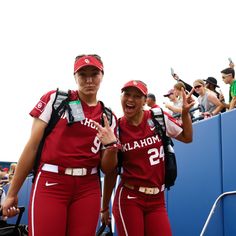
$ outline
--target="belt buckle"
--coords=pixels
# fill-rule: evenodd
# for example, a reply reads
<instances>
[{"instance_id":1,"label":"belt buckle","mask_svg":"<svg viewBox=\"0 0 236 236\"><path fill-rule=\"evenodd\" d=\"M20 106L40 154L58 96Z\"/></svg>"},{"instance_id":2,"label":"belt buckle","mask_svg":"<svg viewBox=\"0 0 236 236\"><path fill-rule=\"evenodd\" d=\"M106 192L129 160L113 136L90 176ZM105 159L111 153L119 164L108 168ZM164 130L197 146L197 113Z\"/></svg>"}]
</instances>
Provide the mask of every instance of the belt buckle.
<instances>
[{"instance_id":1,"label":"belt buckle","mask_svg":"<svg viewBox=\"0 0 236 236\"><path fill-rule=\"evenodd\" d=\"M149 194L153 195L154 194L158 194L159 193L159 189L157 188L143 187L139 187L139 191L146 194Z\"/></svg>"},{"instance_id":2,"label":"belt buckle","mask_svg":"<svg viewBox=\"0 0 236 236\"><path fill-rule=\"evenodd\" d=\"M72 175L75 176L83 176L87 174L87 169L85 168L76 168L72 169Z\"/></svg>"},{"instance_id":3,"label":"belt buckle","mask_svg":"<svg viewBox=\"0 0 236 236\"><path fill-rule=\"evenodd\" d=\"M145 189L145 193L148 194L154 194L154 188L150 188L146 187Z\"/></svg>"}]
</instances>

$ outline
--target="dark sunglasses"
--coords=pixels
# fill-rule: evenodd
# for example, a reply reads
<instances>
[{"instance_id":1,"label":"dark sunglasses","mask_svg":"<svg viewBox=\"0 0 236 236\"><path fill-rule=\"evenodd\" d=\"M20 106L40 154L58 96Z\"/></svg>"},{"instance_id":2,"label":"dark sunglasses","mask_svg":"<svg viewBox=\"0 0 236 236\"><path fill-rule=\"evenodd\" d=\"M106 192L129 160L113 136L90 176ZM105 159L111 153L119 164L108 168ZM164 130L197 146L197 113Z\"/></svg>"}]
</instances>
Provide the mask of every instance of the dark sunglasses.
<instances>
[{"instance_id":1,"label":"dark sunglasses","mask_svg":"<svg viewBox=\"0 0 236 236\"><path fill-rule=\"evenodd\" d=\"M75 61L85 56L90 56L94 57L100 61L101 61L101 57L99 55L95 54L91 54L85 55L87 54L80 54L82 55L78 55L75 59Z\"/></svg>"},{"instance_id":2,"label":"dark sunglasses","mask_svg":"<svg viewBox=\"0 0 236 236\"><path fill-rule=\"evenodd\" d=\"M231 75L232 74L229 74L221 77L224 79L227 79L225 78Z\"/></svg>"},{"instance_id":3,"label":"dark sunglasses","mask_svg":"<svg viewBox=\"0 0 236 236\"><path fill-rule=\"evenodd\" d=\"M202 85L198 85L193 87L195 88L193 89L198 89L202 87Z\"/></svg>"}]
</instances>

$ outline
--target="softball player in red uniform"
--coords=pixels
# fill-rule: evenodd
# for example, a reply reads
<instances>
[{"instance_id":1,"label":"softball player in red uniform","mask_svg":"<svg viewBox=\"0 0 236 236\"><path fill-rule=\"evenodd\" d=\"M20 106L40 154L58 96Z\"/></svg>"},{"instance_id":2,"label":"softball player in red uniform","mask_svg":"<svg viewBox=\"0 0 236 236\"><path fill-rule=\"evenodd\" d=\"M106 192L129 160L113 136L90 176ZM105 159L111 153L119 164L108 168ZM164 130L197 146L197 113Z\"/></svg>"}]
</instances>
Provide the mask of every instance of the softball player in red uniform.
<instances>
[{"instance_id":1,"label":"softball player in red uniform","mask_svg":"<svg viewBox=\"0 0 236 236\"><path fill-rule=\"evenodd\" d=\"M119 236L171 236L171 230L165 205L164 192L165 188L164 181L164 163L165 159L162 138L154 132L155 127L151 119L151 114L150 110L142 110L145 104L147 93L147 87L143 82L134 80L126 83L122 89L122 95L121 102L124 114L119 123L119 130L120 140L122 147L122 161L123 172L121 175L121 180L117 189L112 209ZM192 141L192 123L189 114L189 110L194 102L187 98L183 91L183 110L182 114L183 124L181 127L175 120L166 113L164 115L167 135L187 143ZM105 177L103 203L102 220L108 223L108 218L109 214L108 209L110 197L116 180L117 170Z\"/></svg>"},{"instance_id":2,"label":"softball player in red uniform","mask_svg":"<svg viewBox=\"0 0 236 236\"><path fill-rule=\"evenodd\" d=\"M113 123L109 126L107 118L104 117L105 125L106 129L110 131L108 135L99 139L94 121L100 123L103 111L101 103L97 99L97 94L103 75L103 64L100 58L96 55L83 55L76 58L74 66L74 75L79 90L71 91L69 105L76 116L73 124L68 125L67 116L67 111L63 114L53 130L47 137L43 149L40 161L40 166L32 188L29 212L29 235L36 236L50 236L54 235L61 236L88 236L95 235L99 214L101 198L98 170L99 166L105 171L115 167L117 163L116 154L118 150L113 148L103 149L101 143L105 145L111 142L117 141L113 131L116 127L117 119L113 114ZM41 97L41 99L29 114L34 118L31 135L29 140L25 147L17 165L17 169L8 192L6 201L3 205L3 215L11 217L17 213L17 194L25 179L33 167L36 152L39 144L52 113L52 104L55 98L55 91L50 91Z\"/></svg>"}]
</instances>

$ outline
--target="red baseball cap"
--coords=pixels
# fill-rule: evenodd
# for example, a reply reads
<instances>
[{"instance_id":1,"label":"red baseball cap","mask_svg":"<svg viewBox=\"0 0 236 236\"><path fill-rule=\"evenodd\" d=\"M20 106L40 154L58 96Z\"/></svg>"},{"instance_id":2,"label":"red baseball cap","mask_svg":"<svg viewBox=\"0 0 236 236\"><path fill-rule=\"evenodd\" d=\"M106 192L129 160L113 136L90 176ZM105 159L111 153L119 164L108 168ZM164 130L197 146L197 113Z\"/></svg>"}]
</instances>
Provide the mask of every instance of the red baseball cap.
<instances>
[{"instance_id":1,"label":"red baseball cap","mask_svg":"<svg viewBox=\"0 0 236 236\"><path fill-rule=\"evenodd\" d=\"M169 95L174 94L174 89L170 89L167 93L168 94L163 95L164 97L168 97Z\"/></svg>"},{"instance_id":2,"label":"red baseball cap","mask_svg":"<svg viewBox=\"0 0 236 236\"><path fill-rule=\"evenodd\" d=\"M126 88L130 87L134 87L138 89L144 96L147 96L148 92L148 91L147 87L145 83L139 80L132 80L128 82L123 86L124 87L120 90L123 92Z\"/></svg>"},{"instance_id":3,"label":"red baseball cap","mask_svg":"<svg viewBox=\"0 0 236 236\"><path fill-rule=\"evenodd\" d=\"M80 57L75 61L74 66L74 74L79 70L84 67L87 66L93 66L97 68L103 72L103 64L95 57L91 55L85 55L81 57Z\"/></svg>"}]
</instances>

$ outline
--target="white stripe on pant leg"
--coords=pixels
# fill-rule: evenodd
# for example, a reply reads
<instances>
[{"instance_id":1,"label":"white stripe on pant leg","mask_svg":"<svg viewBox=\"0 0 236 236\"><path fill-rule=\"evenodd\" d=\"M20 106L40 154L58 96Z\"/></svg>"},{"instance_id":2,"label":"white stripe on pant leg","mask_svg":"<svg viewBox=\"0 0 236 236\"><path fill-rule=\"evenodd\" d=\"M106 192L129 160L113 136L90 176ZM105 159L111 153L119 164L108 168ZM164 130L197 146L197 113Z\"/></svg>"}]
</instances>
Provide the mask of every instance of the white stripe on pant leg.
<instances>
[{"instance_id":1,"label":"white stripe on pant leg","mask_svg":"<svg viewBox=\"0 0 236 236\"><path fill-rule=\"evenodd\" d=\"M34 234L34 207L35 195L38 183L39 177L40 179L41 172L38 173L40 174L38 174L36 179L33 193L32 197L31 210L31 222L32 232L32 236L34 236L35 232Z\"/></svg>"},{"instance_id":2,"label":"white stripe on pant leg","mask_svg":"<svg viewBox=\"0 0 236 236\"><path fill-rule=\"evenodd\" d=\"M121 187L119 194L119 198L118 203L119 211L123 226L125 233L126 236L128 236L128 234L125 224L122 213L121 209L121 205L120 202L121 196L123 189L123 187Z\"/></svg>"}]
</instances>

